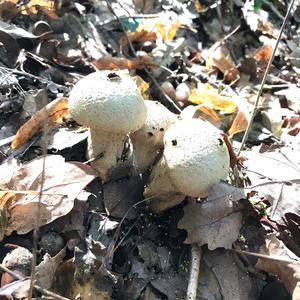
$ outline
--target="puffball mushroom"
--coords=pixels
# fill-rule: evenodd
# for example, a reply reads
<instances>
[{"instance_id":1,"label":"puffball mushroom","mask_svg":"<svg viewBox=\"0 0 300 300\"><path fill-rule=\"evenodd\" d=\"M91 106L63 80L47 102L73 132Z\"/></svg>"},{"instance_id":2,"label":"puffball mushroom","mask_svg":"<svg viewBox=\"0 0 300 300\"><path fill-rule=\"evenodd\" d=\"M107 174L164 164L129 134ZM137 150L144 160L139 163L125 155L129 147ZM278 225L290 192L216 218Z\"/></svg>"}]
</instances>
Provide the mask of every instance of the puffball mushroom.
<instances>
[{"instance_id":1,"label":"puffball mushroom","mask_svg":"<svg viewBox=\"0 0 300 300\"><path fill-rule=\"evenodd\" d=\"M159 150L163 149L163 141L164 135L167 129L174 123L178 120L178 116L170 111L163 105L157 101L145 100L145 102L147 109L147 117L144 126L130 135L131 140L133 145L133 151L134 163L138 172L142 173L149 168L154 161L157 156Z\"/></svg>"},{"instance_id":2,"label":"puffball mushroom","mask_svg":"<svg viewBox=\"0 0 300 300\"><path fill-rule=\"evenodd\" d=\"M88 146L87 155L89 159L96 159L91 164L99 173L101 178L104 182L108 180L111 174L122 162L122 155L128 133L138 130L145 122L147 114L147 110L143 99L138 90L136 85L127 72L123 71L112 72L110 71L98 71L88 75L76 83L70 93L69 100L69 108L70 114L75 121L82 125L90 127L90 133L88 139Z\"/></svg>"},{"instance_id":3,"label":"puffball mushroom","mask_svg":"<svg viewBox=\"0 0 300 300\"><path fill-rule=\"evenodd\" d=\"M227 177L229 170L230 159L228 150L220 131L208 122L198 119L186 119L181 120L170 126L164 137L164 152L162 157L153 169L149 179L149 183L145 190L144 195L147 198L152 198L150 204L153 211L161 211L179 204L186 196L197 197L207 197L209 186Z\"/></svg>"}]
</instances>

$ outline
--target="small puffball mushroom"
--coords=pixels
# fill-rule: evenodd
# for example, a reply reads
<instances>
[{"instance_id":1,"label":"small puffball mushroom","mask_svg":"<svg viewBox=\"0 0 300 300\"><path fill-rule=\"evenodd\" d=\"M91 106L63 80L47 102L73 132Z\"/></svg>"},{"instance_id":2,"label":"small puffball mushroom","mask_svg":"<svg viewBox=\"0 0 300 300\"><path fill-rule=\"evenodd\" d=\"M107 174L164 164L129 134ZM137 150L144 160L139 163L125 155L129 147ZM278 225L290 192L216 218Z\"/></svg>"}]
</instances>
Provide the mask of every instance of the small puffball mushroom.
<instances>
[{"instance_id":1,"label":"small puffball mushroom","mask_svg":"<svg viewBox=\"0 0 300 300\"><path fill-rule=\"evenodd\" d=\"M156 101L146 100L145 102L147 109L147 118L143 127L131 134L130 136L133 146L133 152L134 162L136 166L136 170L140 173L142 173L149 168L154 161L157 156L159 150L163 149L163 141L164 135L167 129L174 123L178 120L178 116L171 112L164 106L160 103Z\"/></svg>"},{"instance_id":2,"label":"small puffball mushroom","mask_svg":"<svg viewBox=\"0 0 300 300\"><path fill-rule=\"evenodd\" d=\"M209 186L227 177L229 170L230 159L228 150L220 131L208 122L198 119L187 119L181 120L170 126L165 134L164 141L164 152L162 157L158 163L154 167L150 176L149 184L146 188L144 194L146 198L152 198L150 205L153 211L161 211L179 204L186 196L197 197L207 197Z\"/></svg>"},{"instance_id":3,"label":"small puffball mushroom","mask_svg":"<svg viewBox=\"0 0 300 300\"><path fill-rule=\"evenodd\" d=\"M136 85L127 72L123 71L112 72L110 71L99 71L88 75L78 81L70 92L69 101L69 106L70 114L75 121L82 125L90 127L90 134L88 140L88 148L87 155L89 159L95 159L92 165L99 173L101 178L104 182L108 180L114 170L122 164L122 159L124 147L128 133L133 132L142 127L146 119L147 114L147 110L142 97L138 90Z\"/></svg>"}]
</instances>

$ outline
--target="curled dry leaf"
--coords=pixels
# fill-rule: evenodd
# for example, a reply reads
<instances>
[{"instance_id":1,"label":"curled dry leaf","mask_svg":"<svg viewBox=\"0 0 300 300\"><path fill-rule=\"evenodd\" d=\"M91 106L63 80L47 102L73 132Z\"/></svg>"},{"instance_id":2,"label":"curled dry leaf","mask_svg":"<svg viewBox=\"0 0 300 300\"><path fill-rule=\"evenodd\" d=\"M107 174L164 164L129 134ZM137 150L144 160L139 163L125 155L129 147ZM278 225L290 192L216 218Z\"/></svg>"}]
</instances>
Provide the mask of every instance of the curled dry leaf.
<instances>
[{"instance_id":1,"label":"curled dry leaf","mask_svg":"<svg viewBox=\"0 0 300 300\"><path fill-rule=\"evenodd\" d=\"M211 85L207 83L205 84L200 84L197 89L192 89L189 97L189 101L193 103L198 104L204 105L215 110L221 111L222 113L229 114L235 112L237 109L237 105L236 101L231 98L230 97L219 94L218 90L211 86Z\"/></svg>"},{"instance_id":2,"label":"curled dry leaf","mask_svg":"<svg viewBox=\"0 0 300 300\"><path fill-rule=\"evenodd\" d=\"M123 46L125 46L128 44L128 39L131 41L132 42L136 42L143 43L147 41L155 42L157 37L155 32L148 31L143 29L141 29L141 30L133 32L128 32L127 35L127 37L122 37L120 40L120 44Z\"/></svg>"},{"instance_id":3,"label":"curled dry leaf","mask_svg":"<svg viewBox=\"0 0 300 300\"><path fill-rule=\"evenodd\" d=\"M220 42L216 42L208 51L206 62L207 67L211 69L215 68L222 72L224 75L225 80L230 81L230 82L238 80L240 78L240 74L238 70L232 60L230 56L229 50L224 45L220 45Z\"/></svg>"},{"instance_id":4,"label":"curled dry leaf","mask_svg":"<svg viewBox=\"0 0 300 300\"><path fill-rule=\"evenodd\" d=\"M104 57L97 59L94 63L95 67L100 70L117 70L130 69L128 70L137 69L142 69L146 67L153 68L159 67L158 66L158 65L154 63L151 57L147 55L145 55L139 58L130 59L119 57Z\"/></svg>"},{"instance_id":5,"label":"curled dry leaf","mask_svg":"<svg viewBox=\"0 0 300 300\"><path fill-rule=\"evenodd\" d=\"M19 129L11 145L12 148L15 149L20 147L42 128L44 124L51 124L61 122L62 118L69 116L68 107L68 98L62 97L53 101L37 112Z\"/></svg>"},{"instance_id":6,"label":"curled dry leaf","mask_svg":"<svg viewBox=\"0 0 300 300\"><path fill-rule=\"evenodd\" d=\"M244 189L234 187L223 183L219 183L211 186L207 200L201 203L192 203L187 205L184 209L184 215L178 224L178 228L187 230L188 234L187 238L184 242L189 244L198 243L201 245L208 244L208 248L211 250L221 247L230 249L232 247L232 243L237 239L241 225L242 215L235 207L234 202L246 197Z\"/></svg>"},{"instance_id":7,"label":"curled dry leaf","mask_svg":"<svg viewBox=\"0 0 300 300\"><path fill-rule=\"evenodd\" d=\"M234 119L232 124L228 132L228 134L232 136L237 133L245 131L249 123L250 117L248 111L239 109L239 110L235 118Z\"/></svg>"},{"instance_id":8,"label":"curled dry leaf","mask_svg":"<svg viewBox=\"0 0 300 300\"><path fill-rule=\"evenodd\" d=\"M259 258L255 266L257 268L264 271L272 273L276 275L281 279L292 296L292 300L300 300L300 258L294 254L279 240L278 240L274 234L270 234L272 235L267 236L265 241L265 245L260 248L260 253L268 256L277 258L283 260L283 261ZM290 260L291 262L284 261L285 260Z\"/></svg>"},{"instance_id":9,"label":"curled dry leaf","mask_svg":"<svg viewBox=\"0 0 300 300\"><path fill-rule=\"evenodd\" d=\"M8 211L10 215L8 224L5 231L6 236L10 234L15 230L20 234L27 233L33 229L36 219L38 208L40 209L40 219L38 225L41 226L49 223L56 219L69 213L72 209L74 205L74 200L84 187L96 177L95 171L90 167L84 164L76 162L66 162L62 156L56 155L49 155L44 157L40 157L30 162L19 167L8 184L10 189L23 190L39 191L41 186L43 165L43 160L45 157L45 165L43 185L43 191L45 194L42 195L39 204L39 195L28 195L18 194L12 199Z\"/></svg>"}]
</instances>

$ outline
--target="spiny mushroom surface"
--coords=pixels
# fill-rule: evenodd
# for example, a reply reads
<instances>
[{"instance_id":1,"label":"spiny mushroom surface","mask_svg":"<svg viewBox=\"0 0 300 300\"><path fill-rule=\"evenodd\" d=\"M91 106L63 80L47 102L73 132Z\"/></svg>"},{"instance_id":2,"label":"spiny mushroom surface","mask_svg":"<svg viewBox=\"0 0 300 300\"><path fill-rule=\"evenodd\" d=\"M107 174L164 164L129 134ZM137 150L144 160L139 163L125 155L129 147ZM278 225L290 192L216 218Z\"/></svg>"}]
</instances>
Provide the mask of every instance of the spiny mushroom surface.
<instances>
[{"instance_id":1,"label":"spiny mushroom surface","mask_svg":"<svg viewBox=\"0 0 300 300\"><path fill-rule=\"evenodd\" d=\"M90 134L88 140L88 148L87 155L89 159L95 159L92 165L99 173L102 180L107 181L114 170L122 164L122 156L128 133L133 132L142 127L145 122L147 114L147 110L142 97L138 90L136 85L127 72L123 71L112 72L110 71L99 71L88 75L78 81L70 92L69 101L69 106L70 114L77 123L90 127Z\"/></svg>"},{"instance_id":2,"label":"spiny mushroom surface","mask_svg":"<svg viewBox=\"0 0 300 300\"><path fill-rule=\"evenodd\" d=\"M141 173L148 169L154 161L157 156L159 150L163 149L163 141L164 135L167 129L174 123L178 120L178 116L168 110L167 108L157 101L145 100L145 102L147 109L147 118L143 127L131 134L130 136L133 146L133 150L134 162L136 166L136 170Z\"/></svg>"},{"instance_id":3,"label":"spiny mushroom surface","mask_svg":"<svg viewBox=\"0 0 300 300\"><path fill-rule=\"evenodd\" d=\"M188 119L179 121L172 125L167 131L164 138L164 152L162 158L153 169L150 178L149 183L145 190L144 194L146 198L150 197L153 198L150 205L154 211L160 211L176 205L182 201L185 196L198 197L203 197L207 196L209 186L227 177L229 170L230 159L228 150L220 131L208 122L198 119Z\"/></svg>"}]
</instances>

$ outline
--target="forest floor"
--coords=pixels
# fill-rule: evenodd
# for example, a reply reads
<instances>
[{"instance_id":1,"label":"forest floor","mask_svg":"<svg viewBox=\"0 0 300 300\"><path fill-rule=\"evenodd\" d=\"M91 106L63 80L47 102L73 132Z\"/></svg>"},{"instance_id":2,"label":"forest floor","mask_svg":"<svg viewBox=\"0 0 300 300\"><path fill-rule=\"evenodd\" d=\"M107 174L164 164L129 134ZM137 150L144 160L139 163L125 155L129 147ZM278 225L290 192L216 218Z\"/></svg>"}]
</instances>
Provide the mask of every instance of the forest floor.
<instances>
[{"instance_id":1,"label":"forest floor","mask_svg":"<svg viewBox=\"0 0 300 300\"><path fill-rule=\"evenodd\" d=\"M280 31L290 4L287 0L261 1L142 0L30 1L4 0L0 3L0 255L2 275L0 293L1 299L101 299L160 300L164 299L235 300L300 299L300 21L300 4L295 1L282 32ZM139 174L130 173L101 182L86 154L89 129L76 123L69 115L68 96L73 87L80 79L97 70L108 70L110 78L118 77L119 70L127 70L144 99L158 101L171 112L185 119L199 118L211 123L221 131L230 153L230 175L227 180L210 186L207 199L187 197L181 203L168 209L151 209L151 200L144 197L144 189L149 183L152 164ZM191 253L200 259L200 270L194 279L190 279ZM192 297L187 296L187 289L196 281ZM199 180L209 171L204 169ZM267 71L265 83L261 84Z\"/></svg>"}]
</instances>

